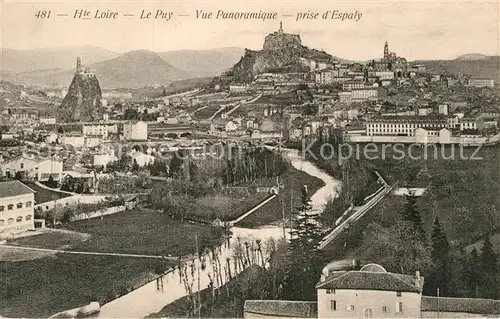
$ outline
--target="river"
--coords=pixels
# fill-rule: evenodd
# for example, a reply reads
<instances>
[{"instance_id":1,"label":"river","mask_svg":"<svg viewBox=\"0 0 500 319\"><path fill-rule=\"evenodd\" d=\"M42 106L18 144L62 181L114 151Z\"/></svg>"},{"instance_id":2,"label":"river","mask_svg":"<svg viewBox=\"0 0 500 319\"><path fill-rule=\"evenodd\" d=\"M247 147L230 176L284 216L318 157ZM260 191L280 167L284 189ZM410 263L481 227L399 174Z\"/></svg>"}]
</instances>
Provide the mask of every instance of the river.
<instances>
[{"instance_id":1,"label":"river","mask_svg":"<svg viewBox=\"0 0 500 319\"><path fill-rule=\"evenodd\" d=\"M143 318L152 313L160 311L163 307L172 302L187 295L186 290L177 269L165 275L161 281L164 289L159 289L157 280L154 280L135 290L102 306L98 318ZM322 211L324 206L330 197L336 196L336 190L340 186L340 182L336 180L326 173L320 170L310 162L303 160L295 150L286 150L285 153L295 168L303 171L324 181L325 186L318 190L311 198L313 208ZM232 229L233 235L230 240L230 245L224 244L219 249L219 256L220 262L224 265L227 258L232 257L233 253L233 246L239 237L244 241L250 241L259 239L263 242L270 238L278 239L283 236L282 228L278 226L266 226L256 229L249 229L234 227ZM200 271L200 289L207 288L210 281L209 275L213 277L213 269L210 256L206 256L206 268ZM241 271L234 268L232 261L230 267L233 275ZM200 259L193 260L195 269L200 265ZM193 288L195 292L197 288L197 277L196 273Z\"/></svg>"}]
</instances>

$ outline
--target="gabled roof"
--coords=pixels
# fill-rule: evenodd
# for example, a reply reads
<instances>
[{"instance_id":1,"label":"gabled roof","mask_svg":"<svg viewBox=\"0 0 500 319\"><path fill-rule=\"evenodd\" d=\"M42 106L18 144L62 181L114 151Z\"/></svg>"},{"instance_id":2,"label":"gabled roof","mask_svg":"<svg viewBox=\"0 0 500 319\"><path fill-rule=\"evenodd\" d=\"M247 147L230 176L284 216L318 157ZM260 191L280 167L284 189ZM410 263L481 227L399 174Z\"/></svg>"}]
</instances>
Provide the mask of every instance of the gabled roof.
<instances>
[{"instance_id":1,"label":"gabled roof","mask_svg":"<svg viewBox=\"0 0 500 319\"><path fill-rule=\"evenodd\" d=\"M330 274L325 281L317 284L316 289L348 289L371 290L393 291L416 292L421 292L422 288L420 285L417 285L415 277L408 275L406 275L391 273L371 272L363 271L337 271Z\"/></svg>"},{"instance_id":2,"label":"gabled roof","mask_svg":"<svg viewBox=\"0 0 500 319\"><path fill-rule=\"evenodd\" d=\"M34 194L35 192L34 190L19 181L15 180L13 181L1 182L0 185L0 198L2 198L22 195L27 194Z\"/></svg>"},{"instance_id":3,"label":"gabled roof","mask_svg":"<svg viewBox=\"0 0 500 319\"><path fill-rule=\"evenodd\" d=\"M295 301L273 300L246 300L244 306L244 312L260 316L278 317L299 318L317 318L317 302L313 301Z\"/></svg>"}]
</instances>

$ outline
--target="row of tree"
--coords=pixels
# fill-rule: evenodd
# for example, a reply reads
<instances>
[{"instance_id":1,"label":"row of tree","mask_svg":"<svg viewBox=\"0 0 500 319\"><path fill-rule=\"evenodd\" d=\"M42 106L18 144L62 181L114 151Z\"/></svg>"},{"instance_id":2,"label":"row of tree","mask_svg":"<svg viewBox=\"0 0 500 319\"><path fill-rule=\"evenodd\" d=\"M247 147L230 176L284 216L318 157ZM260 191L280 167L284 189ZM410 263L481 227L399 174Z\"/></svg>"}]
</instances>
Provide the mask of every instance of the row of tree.
<instances>
[{"instance_id":1,"label":"row of tree","mask_svg":"<svg viewBox=\"0 0 500 319\"><path fill-rule=\"evenodd\" d=\"M358 257L362 259L382 264L388 271L407 274L413 274L418 270L425 275L424 294L431 295L436 295L439 287L440 296L459 297L490 298L496 299L500 297L500 276L498 260L488 236L484 237L484 242L480 255L474 247L470 253L462 247L451 245L439 217L435 216L433 228L430 237L424 229L417 203L417 197L411 192L406 197L406 201L401 210L400 215L384 226L377 222L369 224L365 231L352 236L361 236L360 246L355 250ZM357 245L347 242L352 247ZM360 239L349 238L355 241Z\"/></svg>"},{"instance_id":2,"label":"row of tree","mask_svg":"<svg viewBox=\"0 0 500 319\"><path fill-rule=\"evenodd\" d=\"M229 145L222 145L214 152L217 154L208 154L199 159L195 156L189 156L184 149L173 153L169 168L169 173L171 177L190 179L202 178L206 180L221 179L223 185L235 185L250 182L262 178L274 177L282 175L289 168L289 163L280 153L272 151L264 147L256 147L250 146L242 148ZM211 176L199 176L202 172L205 174L210 173L203 169L204 164L216 169L211 171Z\"/></svg>"}]
</instances>

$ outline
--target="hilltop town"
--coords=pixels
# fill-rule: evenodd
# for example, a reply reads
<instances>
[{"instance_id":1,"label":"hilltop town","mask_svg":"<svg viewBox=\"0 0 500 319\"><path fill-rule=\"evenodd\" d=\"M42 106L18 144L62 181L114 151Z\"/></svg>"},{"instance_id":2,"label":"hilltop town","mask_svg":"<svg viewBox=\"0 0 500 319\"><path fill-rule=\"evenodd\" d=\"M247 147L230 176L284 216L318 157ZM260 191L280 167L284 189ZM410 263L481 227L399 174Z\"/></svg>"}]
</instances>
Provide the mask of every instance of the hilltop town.
<instances>
[{"instance_id":1,"label":"hilltop town","mask_svg":"<svg viewBox=\"0 0 500 319\"><path fill-rule=\"evenodd\" d=\"M109 304L107 316L125 315L118 302L130 292L154 286L158 293L173 289L169 301L148 306L138 305L137 316L170 317L184 315L264 317L418 317L486 315L500 315L499 233L498 160L500 105L499 79L430 70L424 61L412 62L392 51L389 40L380 44L380 56L364 62L348 61L302 44L301 35L287 33L281 22L278 29L265 36L261 51L246 49L240 59L229 69L213 77L183 80L134 89L101 87L99 76L78 56L67 88L39 87L2 81L0 88L0 270L0 283L8 287L0 292L9 305L0 305L0 315L12 317L89 315ZM415 148L420 158L382 158L387 146L399 145L411 155ZM480 154L483 162L438 158L456 147L469 156ZM375 146L377 157L345 155L346 148ZM264 243L263 226L282 237ZM201 287L195 288L194 269L205 273ZM324 159L324 149L332 147L334 154ZM430 146L435 158L423 157ZM300 241L302 235L313 239Z\"/></svg>"}]
</instances>

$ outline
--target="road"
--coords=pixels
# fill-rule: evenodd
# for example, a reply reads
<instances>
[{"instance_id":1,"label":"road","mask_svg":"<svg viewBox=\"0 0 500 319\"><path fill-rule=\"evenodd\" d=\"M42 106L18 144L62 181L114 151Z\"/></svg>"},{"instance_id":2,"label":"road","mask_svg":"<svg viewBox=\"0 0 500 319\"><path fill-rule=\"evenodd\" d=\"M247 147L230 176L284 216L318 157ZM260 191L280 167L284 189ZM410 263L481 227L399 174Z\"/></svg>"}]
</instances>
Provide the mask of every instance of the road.
<instances>
[{"instance_id":1,"label":"road","mask_svg":"<svg viewBox=\"0 0 500 319\"><path fill-rule=\"evenodd\" d=\"M174 257L154 255L131 254L119 253L94 252L73 251L53 249L38 248L30 247L26 247L10 245L1 245L0 247L5 248L20 250L37 251L43 252L58 253L77 254L84 255L89 255L112 256L123 257L142 258L146 258L161 259L173 261L178 261L179 259L178 257Z\"/></svg>"},{"instance_id":2,"label":"road","mask_svg":"<svg viewBox=\"0 0 500 319\"><path fill-rule=\"evenodd\" d=\"M363 205L359 207L355 208L354 213L336 227L327 235L323 239L319 246L319 249L323 249L348 227L352 223L358 220L363 216L381 200L388 194L392 191L395 185L390 186L383 179L380 175L376 172L379 177L384 182L384 187L377 190L374 196L367 202Z\"/></svg>"}]
</instances>

